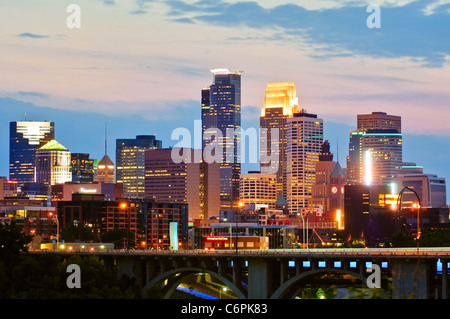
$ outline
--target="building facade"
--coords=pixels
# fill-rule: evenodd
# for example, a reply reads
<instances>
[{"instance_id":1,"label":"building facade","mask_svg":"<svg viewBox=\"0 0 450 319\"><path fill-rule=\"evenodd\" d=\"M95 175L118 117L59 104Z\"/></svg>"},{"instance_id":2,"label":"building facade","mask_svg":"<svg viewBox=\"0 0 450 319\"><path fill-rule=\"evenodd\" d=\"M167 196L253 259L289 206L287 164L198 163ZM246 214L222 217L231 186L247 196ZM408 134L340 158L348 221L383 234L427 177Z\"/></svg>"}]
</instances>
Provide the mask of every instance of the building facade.
<instances>
[{"instance_id":1,"label":"building facade","mask_svg":"<svg viewBox=\"0 0 450 319\"><path fill-rule=\"evenodd\" d=\"M400 170L402 166L402 145L401 118L398 116L389 115L383 112L374 112L371 114L358 115L357 122L358 130L350 133L349 155L347 158L347 181L349 185L384 185L392 183L396 175Z\"/></svg>"},{"instance_id":2,"label":"building facade","mask_svg":"<svg viewBox=\"0 0 450 319\"><path fill-rule=\"evenodd\" d=\"M240 183L240 203L244 206L250 204L258 204L267 205L271 209L275 209L275 204L277 200L277 174L263 174L259 172L249 172L245 174L241 174Z\"/></svg>"},{"instance_id":3,"label":"building facade","mask_svg":"<svg viewBox=\"0 0 450 319\"><path fill-rule=\"evenodd\" d=\"M97 176L96 178L99 183L115 183L115 166L111 159L110 159L108 155L106 155L98 162L97 169Z\"/></svg>"},{"instance_id":4,"label":"building facade","mask_svg":"<svg viewBox=\"0 0 450 319\"><path fill-rule=\"evenodd\" d=\"M72 181L71 162L71 154L69 150L55 140L52 140L37 150L35 156L36 182L51 186L52 185L61 184Z\"/></svg>"},{"instance_id":5,"label":"building facade","mask_svg":"<svg viewBox=\"0 0 450 319\"><path fill-rule=\"evenodd\" d=\"M140 135L133 139L116 139L116 183L122 183L124 187L124 196L130 198L144 198L145 192L145 152L146 150L162 148L162 141L156 139L154 135Z\"/></svg>"},{"instance_id":6,"label":"building facade","mask_svg":"<svg viewBox=\"0 0 450 319\"><path fill-rule=\"evenodd\" d=\"M308 205L311 207L321 207L324 213L331 212L335 214L338 210L342 213L344 212L344 187L346 184L346 179L345 174L339 162L333 162L333 153L330 153L330 147L328 141L325 141L322 146L322 151L319 156L319 160L316 164L315 171L315 181L312 187L312 195Z\"/></svg>"},{"instance_id":7,"label":"building facade","mask_svg":"<svg viewBox=\"0 0 450 319\"><path fill-rule=\"evenodd\" d=\"M308 207L308 202L312 195L312 187L315 182L315 168L319 158L323 141L323 120L319 118L314 114L310 114L303 111L300 113L295 113L293 117L287 120L287 166L286 170L287 190L287 200L290 214L295 214L302 208Z\"/></svg>"},{"instance_id":8,"label":"building facade","mask_svg":"<svg viewBox=\"0 0 450 319\"><path fill-rule=\"evenodd\" d=\"M35 152L41 147L50 141L54 139L54 122L24 121L15 121L10 123L10 147L9 168L10 180L18 181L19 183L35 181Z\"/></svg>"},{"instance_id":9,"label":"building facade","mask_svg":"<svg viewBox=\"0 0 450 319\"><path fill-rule=\"evenodd\" d=\"M420 199L422 207L432 207L437 208L442 207L446 207L446 185L445 178L441 178L434 174L408 174L398 175L394 181L399 192L405 187L408 187L414 190L418 195ZM414 203L417 203L417 198L413 192L407 189L402 193L402 207L413 207Z\"/></svg>"},{"instance_id":10,"label":"building facade","mask_svg":"<svg viewBox=\"0 0 450 319\"><path fill-rule=\"evenodd\" d=\"M71 164L72 178L72 182L83 183L92 183L94 180L94 171L93 162L95 161L89 158L89 154L83 153L71 153Z\"/></svg>"},{"instance_id":11,"label":"building facade","mask_svg":"<svg viewBox=\"0 0 450 319\"><path fill-rule=\"evenodd\" d=\"M189 205L189 219L204 219L210 217L219 215L220 207L220 163L214 163L209 164L204 162L197 163L188 161L174 162L172 156L172 152L178 152L178 149L154 149L145 152L145 198L153 200L160 203L180 203ZM194 157L194 152L201 152L201 150L189 150Z\"/></svg>"},{"instance_id":12,"label":"building facade","mask_svg":"<svg viewBox=\"0 0 450 319\"><path fill-rule=\"evenodd\" d=\"M214 82L206 89L202 89L202 118L203 150L208 150L215 149L219 151L219 158L215 161L220 163L220 202L222 210L231 210L237 207L239 199L239 181L241 170L241 165L238 150L240 146L241 112L241 72L231 72L226 69L214 69L210 71L214 74Z\"/></svg>"},{"instance_id":13,"label":"building facade","mask_svg":"<svg viewBox=\"0 0 450 319\"><path fill-rule=\"evenodd\" d=\"M280 82L276 83L269 83L266 88L264 102L264 106L261 112L260 125L260 129L267 129L267 133L261 136L261 145L267 148L260 147L261 153L265 150L272 155L272 151L277 153L275 159L271 158L270 163L263 160L266 154L260 154L260 162L261 172L265 172L277 175L277 194L287 197L286 170L286 137L287 119L293 116L293 114L299 112L299 104L296 89L293 82ZM278 136L272 136L273 129L277 130Z\"/></svg>"}]
</instances>

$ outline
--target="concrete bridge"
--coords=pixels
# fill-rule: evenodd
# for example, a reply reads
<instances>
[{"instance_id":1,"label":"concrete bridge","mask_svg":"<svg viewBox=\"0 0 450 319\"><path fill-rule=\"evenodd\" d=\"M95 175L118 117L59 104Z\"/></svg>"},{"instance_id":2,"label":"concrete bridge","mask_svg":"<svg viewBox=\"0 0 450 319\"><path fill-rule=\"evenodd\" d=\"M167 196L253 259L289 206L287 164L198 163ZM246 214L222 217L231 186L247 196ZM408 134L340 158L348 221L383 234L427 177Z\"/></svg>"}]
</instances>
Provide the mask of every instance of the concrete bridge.
<instances>
[{"instance_id":1,"label":"concrete bridge","mask_svg":"<svg viewBox=\"0 0 450 319\"><path fill-rule=\"evenodd\" d=\"M319 249L299 250L243 250L237 252L233 250L213 251L184 250L178 251L120 251L94 252L108 265L117 267L119 276L124 274L135 279L142 289L157 288L163 293L164 298L168 298L176 288L187 276L200 273L207 273L219 280L236 294L239 299L279 299L292 298L298 291L299 284L310 280L323 281L317 275L330 273L350 275L360 281L362 286L366 287L367 278L372 274L368 271L374 264L380 266L382 282L381 288L391 290L393 299L407 298L428 299L433 298L448 299L448 267L450 263L450 248L421 248L419 252L415 248L393 249L356 249Z\"/></svg>"}]
</instances>

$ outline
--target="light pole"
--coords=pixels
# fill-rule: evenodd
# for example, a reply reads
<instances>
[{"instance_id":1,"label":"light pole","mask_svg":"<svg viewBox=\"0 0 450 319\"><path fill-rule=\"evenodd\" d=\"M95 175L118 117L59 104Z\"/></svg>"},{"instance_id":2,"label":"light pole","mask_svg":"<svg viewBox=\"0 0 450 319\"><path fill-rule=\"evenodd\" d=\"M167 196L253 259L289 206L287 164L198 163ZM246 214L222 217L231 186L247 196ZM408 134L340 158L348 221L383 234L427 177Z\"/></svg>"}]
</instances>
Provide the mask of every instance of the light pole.
<instances>
[{"instance_id":1,"label":"light pole","mask_svg":"<svg viewBox=\"0 0 450 319\"><path fill-rule=\"evenodd\" d=\"M224 287L218 291L220 291L220 298L218 299L221 299L222 290L224 293L227 291L227 287Z\"/></svg>"},{"instance_id":2,"label":"light pole","mask_svg":"<svg viewBox=\"0 0 450 319\"><path fill-rule=\"evenodd\" d=\"M308 231L309 226L308 223L310 211L306 211L305 213L301 212L302 221L303 235L303 242L305 245L305 221L304 219L306 215L306 248L308 251L309 247L308 240L309 236Z\"/></svg>"},{"instance_id":3,"label":"light pole","mask_svg":"<svg viewBox=\"0 0 450 319\"><path fill-rule=\"evenodd\" d=\"M414 193L418 201L417 208L417 233L416 237L417 245L417 253L419 253L419 240L420 236L419 225L420 211L421 207L421 203L420 198L416 191L411 188L407 187L405 187L399 192L399 196L397 200L397 220L399 217L399 215L401 207L402 196L404 191L407 190L408 190ZM413 205L414 208L417 206Z\"/></svg>"}]
</instances>

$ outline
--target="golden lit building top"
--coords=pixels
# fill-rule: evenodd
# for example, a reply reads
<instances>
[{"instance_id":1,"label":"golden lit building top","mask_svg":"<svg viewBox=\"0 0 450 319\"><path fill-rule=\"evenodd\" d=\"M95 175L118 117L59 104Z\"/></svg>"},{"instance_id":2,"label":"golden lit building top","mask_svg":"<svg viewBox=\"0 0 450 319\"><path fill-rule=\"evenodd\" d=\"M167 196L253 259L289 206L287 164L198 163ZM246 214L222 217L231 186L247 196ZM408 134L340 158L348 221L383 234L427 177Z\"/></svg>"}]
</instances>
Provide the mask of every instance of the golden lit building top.
<instances>
[{"instance_id":1,"label":"golden lit building top","mask_svg":"<svg viewBox=\"0 0 450 319\"><path fill-rule=\"evenodd\" d=\"M280 82L276 83L268 83L265 93L264 103L264 107L262 110L262 116L265 116L265 108L283 108L283 115L292 116L296 112L298 112L298 99L295 86L293 82Z\"/></svg>"}]
</instances>

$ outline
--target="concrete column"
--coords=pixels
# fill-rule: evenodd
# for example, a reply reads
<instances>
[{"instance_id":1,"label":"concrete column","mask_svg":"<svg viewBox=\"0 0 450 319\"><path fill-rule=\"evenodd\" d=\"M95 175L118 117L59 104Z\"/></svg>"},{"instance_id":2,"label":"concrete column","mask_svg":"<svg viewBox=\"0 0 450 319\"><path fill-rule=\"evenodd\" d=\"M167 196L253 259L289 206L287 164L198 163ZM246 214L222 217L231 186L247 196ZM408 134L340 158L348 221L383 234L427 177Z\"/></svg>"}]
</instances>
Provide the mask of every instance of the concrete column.
<instances>
[{"instance_id":1,"label":"concrete column","mask_svg":"<svg viewBox=\"0 0 450 319\"><path fill-rule=\"evenodd\" d=\"M287 281L288 279L288 261L283 259L279 260L281 261L277 261L280 263L280 285Z\"/></svg>"},{"instance_id":2,"label":"concrete column","mask_svg":"<svg viewBox=\"0 0 450 319\"><path fill-rule=\"evenodd\" d=\"M429 297L428 288L429 283L428 280L428 269L429 267L424 260L416 259L418 260L396 260L392 261L392 271L393 293L392 292L393 299L426 299Z\"/></svg>"},{"instance_id":3,"label":"concrete column","mask_svg":"<svg viewBox=\"0 0 450 319\"><path fill-rule=\"evenodd\" d=\"M272 292L272 266L270 262L266 260L262 259L248 259L249 266L248 277L248 299L265 299L269 298Z\"/></svg>"},{"instance_id":4,"label":"concrete column","mask_svg":"<svg viewBox=\"0 0 450 319\"><path fill-rule=\"evenodd\" d=\"M447 299L448 288L447 281L447 275L448 269L447 264L447 260L442 260L442 297L440 298L445 299Z\"/></svg>"},{"instance_id":5,"label":"concrete column","mask_svg":"<svg viewBox=\"0 0 450 319\"><path fill-rule=\"evenodd\" d=\"M232 275L232 279L235 286L240 287L241 287L241 279L242 281L241 274L243 261L239 259L235 259L233 262Z\"/></svg>"}]
</instances>

